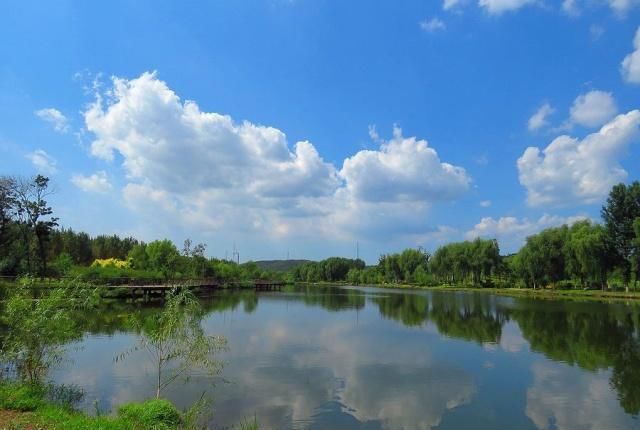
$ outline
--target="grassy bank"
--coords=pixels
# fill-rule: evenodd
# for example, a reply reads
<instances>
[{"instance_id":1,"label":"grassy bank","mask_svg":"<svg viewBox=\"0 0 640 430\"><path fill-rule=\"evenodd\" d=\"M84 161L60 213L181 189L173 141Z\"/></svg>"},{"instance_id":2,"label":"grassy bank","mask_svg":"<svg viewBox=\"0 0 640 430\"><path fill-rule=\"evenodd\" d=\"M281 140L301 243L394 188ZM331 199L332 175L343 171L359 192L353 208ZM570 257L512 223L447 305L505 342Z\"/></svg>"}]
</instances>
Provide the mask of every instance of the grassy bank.
<instances>
[{"instance_id":1,"label":"grassy bank","mask_svg":"<svg viewBox=\"0 0 640 430\"><path fill-rule=\"evenodd\" d=\"M182 413L169 401L162 399L155 399L140 403L130 403L120 406L114 415L91 416L73 409L71 396L65 395L65 391L45 386L28 385L12 382L0 381L0 430L83 430L87 429L102 430L200 430L207 428L197 424L198 416L196 408ZM257 421L244 420L235 428L239 430L258 430Z\"/></svg>"},{"instance_id":2,"label":"grassy bank","mask_svg":"<svg viewBox=\"0 0 640 430\"><path fill-rule=\"evenodd\" d=\"M163 430L186 428L188 417L178 411L174 405L165 400L152 400L142 403L133 403L122 405L114 416L90 416L74 410L68 396L57 394L52 395L52 388L44 386L28 385L10 382L1 382L0 388L0 429L21 429L74 430L79 429L126 430L158 429Z\"/></svg>"},{"instance_id":3,"label":"grassy bank","mask_svg":"<svg viewBox=\"0 0 640 430\"><path fill-rule=\"evenodd\" d=\"M574 289L570 290L560 289L537 289L511 288L489 288L465 286L451 286L447 285L433 286L424 286L408 284L398 284L389 283L385 284L380 284L370 285L371 287L401 289L415 289L437 291L457 291L476 292L515 297L525 297L547 299L562 299L585 300L611 301L615 300L622 301L637 300L640 304L640 291L631 291L627 292L623 291L595 290L582 290Z\"/></svg>"}]
</instances>

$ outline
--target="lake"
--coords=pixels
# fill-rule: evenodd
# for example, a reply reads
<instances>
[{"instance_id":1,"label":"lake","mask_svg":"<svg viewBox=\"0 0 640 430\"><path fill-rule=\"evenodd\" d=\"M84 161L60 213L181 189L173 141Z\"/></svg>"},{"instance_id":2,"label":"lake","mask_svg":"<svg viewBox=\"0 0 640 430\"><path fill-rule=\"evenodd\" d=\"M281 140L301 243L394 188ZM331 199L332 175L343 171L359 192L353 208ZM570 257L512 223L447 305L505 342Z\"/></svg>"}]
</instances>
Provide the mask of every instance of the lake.
<instances>
[{"instance_id":1,"label":"lake","mask_svg":"<svg viewBox=\"0 0 640 430\"><path fill-rule=\"evenodd\" d=\"M640 429L636 416L640 410L640 308L633 305L512 298L479 293L399 290L346 287L298 287L286 292L226 291L204 303L208 313L203 323L208 333L227 336L230 349L219 356L226 364L221 376L213 379L196 374L189 382L172 385L165 394L179 406L188 406L206 392L213 396L211 427L223 429L238 423L242 417L256 417L264 429L290 429ZM81 315L87 331L82 341L70 346L68 359L53 375L55 381L76 384L86 392L83 409L108 411L125 402L143 400L154 395L154 368L142 351L134 352L123 361L115 362L114 356L135 346L137 339L123 322L137 305L116 304L99 312ZM142 312L158 312L152 306Z\"/></svg>"}]
</instances>

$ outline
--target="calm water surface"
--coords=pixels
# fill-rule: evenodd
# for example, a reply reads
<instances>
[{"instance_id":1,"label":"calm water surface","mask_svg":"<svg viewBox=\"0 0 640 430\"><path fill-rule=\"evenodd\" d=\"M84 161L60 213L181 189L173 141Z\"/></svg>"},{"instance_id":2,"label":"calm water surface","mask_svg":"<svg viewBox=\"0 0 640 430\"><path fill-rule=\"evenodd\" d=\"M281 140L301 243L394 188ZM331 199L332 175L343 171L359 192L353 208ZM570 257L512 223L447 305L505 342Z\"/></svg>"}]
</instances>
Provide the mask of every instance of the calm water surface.
<instances>
[{"instance_id":1,"label":"calm water surface","mask_svg":"<svg viewBox=\"0 0 640 430\"><path fill-rule=\"evenodd\" d=\"M469 293L382 290L371 288L309 288L286 292L226 292L205 303L208 311L204 324L209 333L226 335L230 349L219 357L227 363L221 377L213 380L201 376L169 388L166 395L179 405L190 405L205 391L214 395L212 427L223 429L237 423L243 417L257 417L263 428L274 429L605 429L640 429L636 415L640 409L640 308L630 305L518 299ZM114 356L133 347L138 339L122 323L135 306L119 305L101 312L83 316L89 329L82 342L73 347L66 365L54 374L56 381L77 384L87 392L83 407L91 411L96 400L101 410L113 410L123 402L146 399L154 394L154 370L141 351L116 364Z\"/></svg>"}]
</instances>

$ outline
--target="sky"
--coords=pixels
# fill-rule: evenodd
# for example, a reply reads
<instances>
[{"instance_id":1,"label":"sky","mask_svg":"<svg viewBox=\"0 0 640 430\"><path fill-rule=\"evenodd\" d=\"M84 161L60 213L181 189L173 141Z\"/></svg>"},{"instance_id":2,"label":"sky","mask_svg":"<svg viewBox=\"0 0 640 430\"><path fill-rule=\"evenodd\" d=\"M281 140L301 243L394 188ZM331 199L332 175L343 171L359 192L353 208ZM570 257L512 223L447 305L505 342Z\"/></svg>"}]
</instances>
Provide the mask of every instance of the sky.
<instances>
[{"instance_id":1,"label":"sky","mask_svg":"<svg viewBox=\"0 0 640 430\"><path fill-rule=\"evenodd\" d=\"M242 261L287 258L360 257L373 264L381 254L419 246L432 251L445 242L482 238L498 238L503 254L516 251L526 237L542 229L586 218L597 221L611 186L640 178L640 0L474 0L334 1L324 0L48 2L0 0L0 174L28 176L40 173L50 177L56 193L49 199L62 226L92 233L130 235L146 241L168 238L180 245L185 238L206 243L209 256L230 257L235 246Z\"/></svg>"}]
</instances>

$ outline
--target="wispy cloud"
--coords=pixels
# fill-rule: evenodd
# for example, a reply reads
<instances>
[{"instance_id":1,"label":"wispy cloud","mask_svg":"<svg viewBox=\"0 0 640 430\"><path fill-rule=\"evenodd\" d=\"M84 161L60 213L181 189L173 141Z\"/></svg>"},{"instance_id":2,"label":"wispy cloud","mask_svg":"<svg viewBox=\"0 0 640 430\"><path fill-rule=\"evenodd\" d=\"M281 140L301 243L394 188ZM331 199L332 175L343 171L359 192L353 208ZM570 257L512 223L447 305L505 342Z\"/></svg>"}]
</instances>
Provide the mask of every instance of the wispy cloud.
<instances>
[{"instance_id":1,"label":"wispy cloud","mask_svg":"<svg viewBox=\"0 0 640 430\"><path fill-rule=\"evenodd\" d=\"M51 124L56 132L65 133L69 131L69 127L67 117L58 110L54 108L46 108L35 111L35 114L41 119Z\"/></svg>"},{"instance_id":2,"label":"wispy cloud","mask_svg":"<svg viewBox=\"0 0 640 430\"><path fill-rule=\"evenodd\" d=\"M548 117L556 111L549 103L545 103L528 119L528 127L529 131L535 131L540 129L548 124Z\"/></svg>"},{"instance_id":3,"label":"wispy cloud","mask_svg":"<svg viewBox=\"0 0 640 430\"><path fill-rule=\"evenodd\" d=\"M420 22L420 27L423 31L431 33L442 31L446 29L446 24L440 19L436 17L430 19L426 19Z\"/></svg>"},{"instance_id":4,"label":"wispy cloud","mask_svg":"<svg viewBox=\"0 0 640 430\"><path fill-rule=\"evenodd\" d=\"M26 158L30 160L39 173L50 174L55 174L57 171L57 161L43 150L42 149L38 149L28 154L27 153Z\"/></svg>"},{"instance_id":5,"label":"wispy cloud","mask_svg":"<svg viewBox=\"0 0 640 430\"><path fill-rule=\"evenodd\" d=\"M89 176L85 176L77 174L72 176L71 181L77 187L86 192L105 193L111 190L112 186L108 179L107 175L105 171L99 171Z\"/></svg>"}]
</instances>

